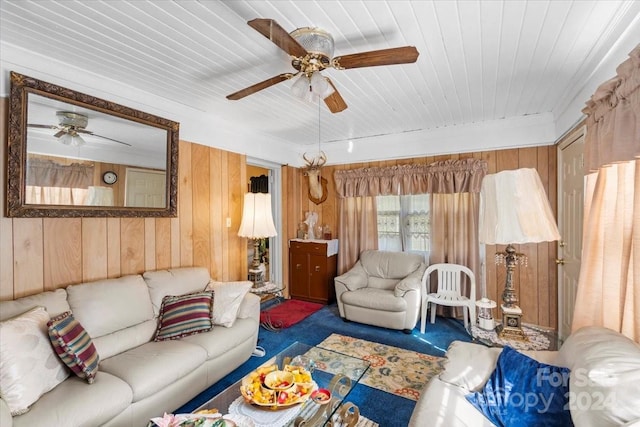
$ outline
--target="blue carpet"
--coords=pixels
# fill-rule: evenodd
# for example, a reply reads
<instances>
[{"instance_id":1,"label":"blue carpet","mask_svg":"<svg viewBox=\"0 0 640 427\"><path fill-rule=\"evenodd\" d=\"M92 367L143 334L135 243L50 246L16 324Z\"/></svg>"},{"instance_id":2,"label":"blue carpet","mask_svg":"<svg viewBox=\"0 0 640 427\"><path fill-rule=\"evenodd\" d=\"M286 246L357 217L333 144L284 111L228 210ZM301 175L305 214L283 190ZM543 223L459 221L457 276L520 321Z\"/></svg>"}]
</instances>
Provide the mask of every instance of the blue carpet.
<instances>
[{"instance_id":1,"label":"blue carpet","mask_svg":"<svg viewBox=\"0 0 640 427\"><path fill-rule=\"evenodd\" d=\"M443 356L450 343L455 340L471 341L460 320L437 317L435 324L427 323L426 334L421 334L418 327L413 330L412 334L406 334L401 331L387 329L351 322L344 322L339 316L337 306L332 304L311 315L298 324L278 332L271 332L260 327L258 345L264 347L269 357L281 351L296 341L312 345L317 345L330 335L335 333L437 356ZM416 402L360 384L349 394L348 399L360 408L361 414L378 423L382 427L406 427ZM251 357L248 361L221 380L178 409L173 413L186 413L191 412L262 364L266 358ZM262 306L264 310L272 303L268 302Z\"/></svg>"}]
</instances>

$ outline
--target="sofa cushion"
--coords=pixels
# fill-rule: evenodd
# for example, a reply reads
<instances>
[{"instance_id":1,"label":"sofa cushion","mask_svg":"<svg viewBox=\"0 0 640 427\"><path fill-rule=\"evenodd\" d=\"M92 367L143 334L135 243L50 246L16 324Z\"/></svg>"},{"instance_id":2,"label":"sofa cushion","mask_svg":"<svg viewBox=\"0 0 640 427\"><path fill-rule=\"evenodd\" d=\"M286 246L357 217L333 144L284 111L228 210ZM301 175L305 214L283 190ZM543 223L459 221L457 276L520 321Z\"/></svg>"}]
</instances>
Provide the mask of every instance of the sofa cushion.
<instances>
[{"instance_id":1,"label":"sofa cushion","mask_svg":"<svg viewBox=\"0 0 640 427\"><path fill-rule=\"evenodd\" d=\"M198 345L206 350L208 360L216 358L245 342L256 333L257 322L252 319L238 319L232 328L214 328L210 331L201 334L193 335L184 338L180 341L187 343Z\"/></svg>"},{"instance_id":2,"label":"sofa cushion","mask_svg":"<svg viewBox=\"0 0 640 427\"><path fill-rule=\"evenodd\" d=\"M154 336L154 341L161 341L181 338L187 336L211 330L213 326L212 321L213 297L213 291L203 291L179 296L165 296L163 300L158 318L158 327Z\"/></svg>"},{"instance_id":3,"label":"sofa cushion","mask_svg":"<svg viewBox=\"0 0 640 427\"><path fill-rule=\"evenodd\" d=\"M42 292L38 294L9 301L0 301L0 320L8 319L19 315L39 306L44 307L46 311L51 317L56 316L70 310L67 300L67 293L65 289L56 289L58 290Z\"/></svg>"},{"instance_id":4,"label":"sofa cushion","mask_svg":"<svg viewBox=\"0 0 640 427\"><path fill-rule=\"evenodd\" d=\"M423 389L409 420L408 427L496 427L487 418L481 415L475 407L464 398L469 393L462 388L443 382L434 376Z\"/></svg>"},{"instance_id":5,"label":"sofa cushion","mask_svg":"<svg viewBox=\"0 0 640 427\"><path fill-rule=\"evenodd\" d=\"M245 296L254 284L249 281L225 282L217 282L211 281L206 289L214 290L213 315L213 324L228 327L232 327L235 321L241 304Z\"/></svg>"},{"instance_id":6,"label":"sofa cushion","mask_svg":"<svg viewBox=\"0 0 640 427\"><path fill-rule=\"evenodd\" d=\"M56 352L64 363L79 377L85 379L89 384L93 383L96 374L98 369L99 357L91 338L79 322L73 316L71 312L66 312L51 319L47 324L50 340Z\"/></svg>"},{"instance_id":7,"label":"sofa cushion","mask_svg":"<svg viewBox=\"0 0 640 427\"><path fill-rule=\"evenodd\" d=\"M143 273L143 278L147 284L155 315L159 313L163 298L168 295L181 295L204 290L211 279L208 270L202 267L187 267L163 270L151 271Z\"/></svg>"},{"instance_id":8,"label":"sofa cushion","mask_svg":"<svg viewBox=\"0 0 640 427\"><path fill-rule=\"evenodd\" d=\"M105 372L98 372L95 379L94 383L90 385L76 376L72 376L52 390L42 396L29 412L13 419L13 427L30 427L42 425L55 426L96 426L103 425L126 409L132 401L132 390L124 381Z\"/></svg>"},{"instance_id":9,"label":"sofa cushion","mask_svg":"<svg viewBox=\"0 0 640 427\"><path fill-rule=\"evenodd\" d=\"M560 427L571 426L571 414L568 409L569 397L569 369L540 363L509 347L505 347L498 358L496 368L481 391L470 393L464 397L497 426L556 426Z\"/></svg>"},{"instance_id":10,"label":"sofa cushion","mask_svg":"<svg viewBox=\"0 0 640 427\"><path fill-rule=\"evenodd\" d=\"M603 327L590 326L581 328L570 335L559 351L559 359L571 367L570 387L571 395L570 407L574 424L582 426L610 426L623 424L640 419L640 345L619 333Z\"/></svg>"},{"instance_id":11,"label":"sofa cushion","mask_svg":"<svg viewBox=\"0 0 640 427\"><path fill-rule=\"evenodd\" d=\"M353 292L349 291L345 292L341 295L341 299L342 303L355 306L367 308L384 311L399 312L405 312L407 308L406 300L400 297L395 297L393 290L388 290L373 288L363 288Z\"/></svg>"},{"instance_id":12,"label":"sofa cushion","mask_svg":"<svg viewBox=\"0 0 640 427\"><path fill-rule=\"evenodd\" d=\"M68 377L69 372L53 350L46 331L46 326L49 316L43 307L37 307L16 317L0 322L0 395L9 407L12 415L19 415L28 411L30 406L39 399L41 395L56 387Z\"/></svg>"},{"instance_id":13,"label":"sofa cushion","mask_svg":"<svg viewBox=\"0 0 640 427\"><path fill-rule=\"evenodd\" d=\"M503 348L493 347L487 347L473 343L458 341L453 341L448 348L445 357L444 369L439 376L440 380L468 391L478 391L483 387L487 380L495 369L497 360Z\"/></svg>"},{"instance_id":14,"label":"sofa cushion","mask_svg":"<svg viewBox=\"0 0 640 427\"><path fill-rule=\"evenodd\" d=\"M159 342L149 342L140 346L101 361L100 370L112 374L126 382L131 388L133 392L133 402L137 402L155 393L186 375L201 365L207 358L206 352L202 347L179 340L172 340Z\"/></svg>"},{"instance_id":15,"label":"sofa cushion","mask_svg":"<svg viewBox=\"0 0 640 427\"><path fill-rule=\"evenodd\" d=\"M115 279L108 279L77 285L72 285L66 288L70 307L76 320L80 322L93 339L133 326L154 318L154 315L147 285L140 275L130 275Z\"/></svg>"}]
</instances>

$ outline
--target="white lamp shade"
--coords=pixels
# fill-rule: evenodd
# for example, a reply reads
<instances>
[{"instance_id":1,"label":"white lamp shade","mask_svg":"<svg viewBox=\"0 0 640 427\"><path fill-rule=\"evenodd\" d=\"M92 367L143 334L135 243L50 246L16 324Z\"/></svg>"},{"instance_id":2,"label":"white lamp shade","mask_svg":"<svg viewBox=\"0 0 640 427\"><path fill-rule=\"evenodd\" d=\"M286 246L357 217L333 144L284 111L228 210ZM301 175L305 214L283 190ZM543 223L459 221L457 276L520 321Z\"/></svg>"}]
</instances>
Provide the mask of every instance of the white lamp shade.
<instances>
[{"instance_id":1,"label":"white lamp shade","mask_svg":"<svg viewBox=\"0 0 640 427\"><path fill-rule=\"evenodd\" d=\"M308 92L310 92L309 85L310 83L308 77L303 73L299 73L299 75L295 78L291 88L293 95L299 98L303 99Z\"/></svg>"},{"instance_id":2,"label":"white lamp shade","mask_svg":"<svg viewBox=\"0 0 640 427\"><path fill-rule=\"evenodd\" d=\"M536 243L546 241L555 241L561 238L544 188L536 170L528 168L514 170L510 170L488 175L483 179L480 196L479 243L490 244L509 244Z\"/></svg>"},{"instance_id":3,"label":"white lamp shade","mask_svg":"<svg viewBox=\"0 0 640 427\"><path fill-rule=\"evenodd\" d=\"M321 96L326 92L329 85L325 79L320 73L316 71L311 76L310 81L312 90L316 95Z\"/></svg>"},{"instance_id":4,"label":"white lamp shade","mask_svg":"<svg viewBox=\"0 0 640 427\"><path fill-rule=\"evenodd\" d=\"M271 195L266 193L246 193L244 199L243 213L240 228L238 232L238 236L256 239L271 237L278 235L273 221L271 207Z\"/></svg>"},{"instance_id":5,"label":"white lamp shade","mask_svg":"<svg viewBox=\"0 0 640 427\"><path fill-rule=\"evenodd\" d=\"M77 147L84 145L85 143L84 139L79 135L76 134L66 133L60 137L59 140L62 144Z\"/></svg>"}]
</instances>

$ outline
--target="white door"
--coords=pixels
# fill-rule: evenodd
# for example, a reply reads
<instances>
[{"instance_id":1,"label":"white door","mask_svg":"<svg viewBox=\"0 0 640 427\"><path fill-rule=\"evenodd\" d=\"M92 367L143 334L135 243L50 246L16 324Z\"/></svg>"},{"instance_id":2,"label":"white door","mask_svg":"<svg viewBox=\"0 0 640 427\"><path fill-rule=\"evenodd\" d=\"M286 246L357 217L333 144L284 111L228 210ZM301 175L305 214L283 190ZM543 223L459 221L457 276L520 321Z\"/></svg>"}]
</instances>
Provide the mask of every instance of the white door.
<instances>
[{"instance_id":1,"label":"white door","mask_svg":"<svg viewBox=\"0 0 640 427\"><path fill-rule=\"evenodd\" d=\"M140 169L127 168L126 172L125 193L125 206L130 207L166 208L166 175L164 171L156 171Z\"/></svg>"},{"instance_id":2,"label":"white door","mask_svg":"<svg viewBox=\"0 0 640 427\"><path fill-rule=\"evenodd\" d=\"M563 342L570 333L575 303L581 260L584 202L584 127L559 144L558 151L558 182L559 188L558 195L558 223L561 239L558 250L558 313L558 329L559 339Z\"/></svg>"}]
</instances>

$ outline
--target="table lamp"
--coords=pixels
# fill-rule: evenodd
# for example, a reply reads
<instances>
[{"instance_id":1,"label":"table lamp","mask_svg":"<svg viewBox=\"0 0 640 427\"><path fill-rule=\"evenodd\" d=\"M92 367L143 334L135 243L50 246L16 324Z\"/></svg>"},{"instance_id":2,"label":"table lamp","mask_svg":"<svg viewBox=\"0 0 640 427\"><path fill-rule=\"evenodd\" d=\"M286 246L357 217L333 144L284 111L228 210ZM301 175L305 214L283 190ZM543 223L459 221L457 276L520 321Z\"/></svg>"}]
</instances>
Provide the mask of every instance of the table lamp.
<instances>
[{"instance_id":1,"label":"table lamp","mask_svg":"<svg viewBox=\"0 0 640 427\"><path fill-rule=\"evenodd\" d=\"M515 169L487 175L483 179L480 196L479 243L507 245L505 251L496 253L496 264L506 264L506 282L502 297L502 322L498 331L500 337L527 341L521 325L522 311L518 304L518 299L513 282L513 274L516 264L527 265L527 256L516 251L512 244L536 243L559 240L560 236L547 195L536 170L531 168Z\"/></svg>"},{"instance_id":2,"label":"table lamp","mask_svg":"<svg viewBox=\"0 0 640 427\"><path fill-rule=\"evenodd\" d=\"M252 262L249 269L249 279L254 282L254 287L259 286L263 282L262 273L260 267L259 244L261 239L276 236L277 232L273 221L271 207L271 195L268 193L246 193L244 198L243 213L238 235L242 237L246 237L254 240L254 253Z\"/></svg>"}]
</instances>

